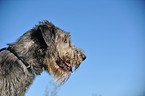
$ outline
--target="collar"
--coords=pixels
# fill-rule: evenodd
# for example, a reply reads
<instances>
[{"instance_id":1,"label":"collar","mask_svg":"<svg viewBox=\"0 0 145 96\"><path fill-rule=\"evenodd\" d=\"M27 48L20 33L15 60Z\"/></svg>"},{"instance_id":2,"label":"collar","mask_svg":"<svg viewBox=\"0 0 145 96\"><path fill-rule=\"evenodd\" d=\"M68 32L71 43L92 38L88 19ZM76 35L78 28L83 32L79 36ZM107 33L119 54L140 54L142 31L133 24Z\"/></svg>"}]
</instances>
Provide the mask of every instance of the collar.
<instances>
[{"instance_id":1,"label":"collar","mask_svg":"<svg viewBox=\"0 0 145 96\"><path fill-rule=\"evenodd\" d=\"M26 66L29 71L31 71L31 66L22 58L15 52L15 50L10 47L8 47L0 49L0 52L4 50L7 50L14 54L22 63Z\"/></svg>"}]
</instances>

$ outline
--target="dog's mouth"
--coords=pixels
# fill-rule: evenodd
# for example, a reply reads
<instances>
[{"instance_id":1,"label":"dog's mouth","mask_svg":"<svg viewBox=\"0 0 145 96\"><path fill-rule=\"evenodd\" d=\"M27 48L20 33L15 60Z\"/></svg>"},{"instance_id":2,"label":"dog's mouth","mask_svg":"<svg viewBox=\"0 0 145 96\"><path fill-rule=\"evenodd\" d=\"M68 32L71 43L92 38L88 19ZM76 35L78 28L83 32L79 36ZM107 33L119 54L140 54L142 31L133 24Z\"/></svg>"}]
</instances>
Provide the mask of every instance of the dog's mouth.
<instances>
[{"instance_id":1,"label":"dog's mouth","mask_svg":"<svg viewBox=\"0 0 145 96\"><path fill-rule=\"evenodd\" d=\"M67 60L60 58L59 58L56 63L57 63L58 66L64 70L67 71L73 72L73 70L71 64L69 64Z\"/></svg>"}]
</instances>

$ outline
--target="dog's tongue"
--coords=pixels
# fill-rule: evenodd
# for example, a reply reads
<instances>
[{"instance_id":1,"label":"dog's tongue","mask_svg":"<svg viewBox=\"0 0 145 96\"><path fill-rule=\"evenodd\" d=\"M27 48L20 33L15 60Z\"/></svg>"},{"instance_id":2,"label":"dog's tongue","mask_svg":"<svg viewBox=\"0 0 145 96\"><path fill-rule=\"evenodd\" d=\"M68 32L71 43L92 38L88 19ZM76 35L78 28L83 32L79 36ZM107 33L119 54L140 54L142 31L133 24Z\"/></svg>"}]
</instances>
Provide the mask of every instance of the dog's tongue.
<instances>
[{"instance_id":1,"label":"dog's tongue","mask_svg":"<svg viewBox=\"0 0 145 96\"><path fill-rule=\"evenodd\" d=\"M60 67L61 67L65 70L73 72L72 66L70 64L63 60L59 60L61 61Z\"/></svg>"}]
</instances>

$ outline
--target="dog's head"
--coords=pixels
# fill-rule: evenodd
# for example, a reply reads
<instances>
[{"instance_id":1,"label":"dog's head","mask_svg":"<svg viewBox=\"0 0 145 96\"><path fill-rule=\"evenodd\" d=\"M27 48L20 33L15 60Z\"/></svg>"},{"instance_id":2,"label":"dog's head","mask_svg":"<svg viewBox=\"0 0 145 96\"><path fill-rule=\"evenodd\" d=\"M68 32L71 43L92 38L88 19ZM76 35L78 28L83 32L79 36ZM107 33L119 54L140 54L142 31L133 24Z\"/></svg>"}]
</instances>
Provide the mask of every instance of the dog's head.
<instances>
[{"instance_id":1,"label":"dog's head","mask_svg":"<svg viewBox=\"0 0 145 96\"><path fill-rule=\"evenodd\" d=\"M47 47L45 58L45 66L47 67L46 70L47 70L49 74L53 74L54 78L58 81L63 82L69 77L69 74L73 72L73 66L75 71L80 65L82 61L86 59L86 57L84 53L81 49L79 49L72 45L69 32L65 32L59 28L55 26L51 23L47 21L43 21L45 22L40 22L40 23L37 27L37 29L40 33L41 31L41 36L43 37L45 44Z\"/></svg>"}]
</instances>

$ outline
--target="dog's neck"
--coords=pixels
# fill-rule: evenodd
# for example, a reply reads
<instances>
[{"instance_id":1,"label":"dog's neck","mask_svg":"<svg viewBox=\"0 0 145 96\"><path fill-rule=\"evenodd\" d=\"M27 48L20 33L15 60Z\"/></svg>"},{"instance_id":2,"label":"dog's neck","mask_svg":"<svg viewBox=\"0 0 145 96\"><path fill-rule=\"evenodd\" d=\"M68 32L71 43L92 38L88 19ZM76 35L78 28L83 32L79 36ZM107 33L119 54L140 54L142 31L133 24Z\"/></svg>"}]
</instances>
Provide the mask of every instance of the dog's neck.
<instances>
[{"instance_id":1,"label":"dog's neck","mask_svg":"<svg viewBox=\"0 0 145 96\"><path fill-rule=\"evenodd\" d=\"M40 45L43 45L42 43L40 44L39 43L36 39L36 42L34 37L32 37L32 31L31 33L29 32L25 33L25 36L23 36L16 41L15 43L9 44L9 45L18 55L20 57L26 62L28 63L26 65L30 66L29 68L33 71L31 72L37 74L41 74L41 72L45 70L45 65L43 61L44 57L45 58L44 54L45 52L43 51L46 51L42 49ZM46 49L45 47L44 49ZM28 67L27 68L28 70Z\"/></svg>"},{"instance_id":2,"label":"dog's neck","mask_svg":"<svg viewBox=\"0 0 145 96\"><path fill-rule=\"evenodd\" d=\"M31 71L31 66L22 58L17 54L13 48L9 47L5 48L0 49L0 52L4 50L7 50L14 54L26 67L28 70L29 71Z\"/></svg>"}]
</instances>

